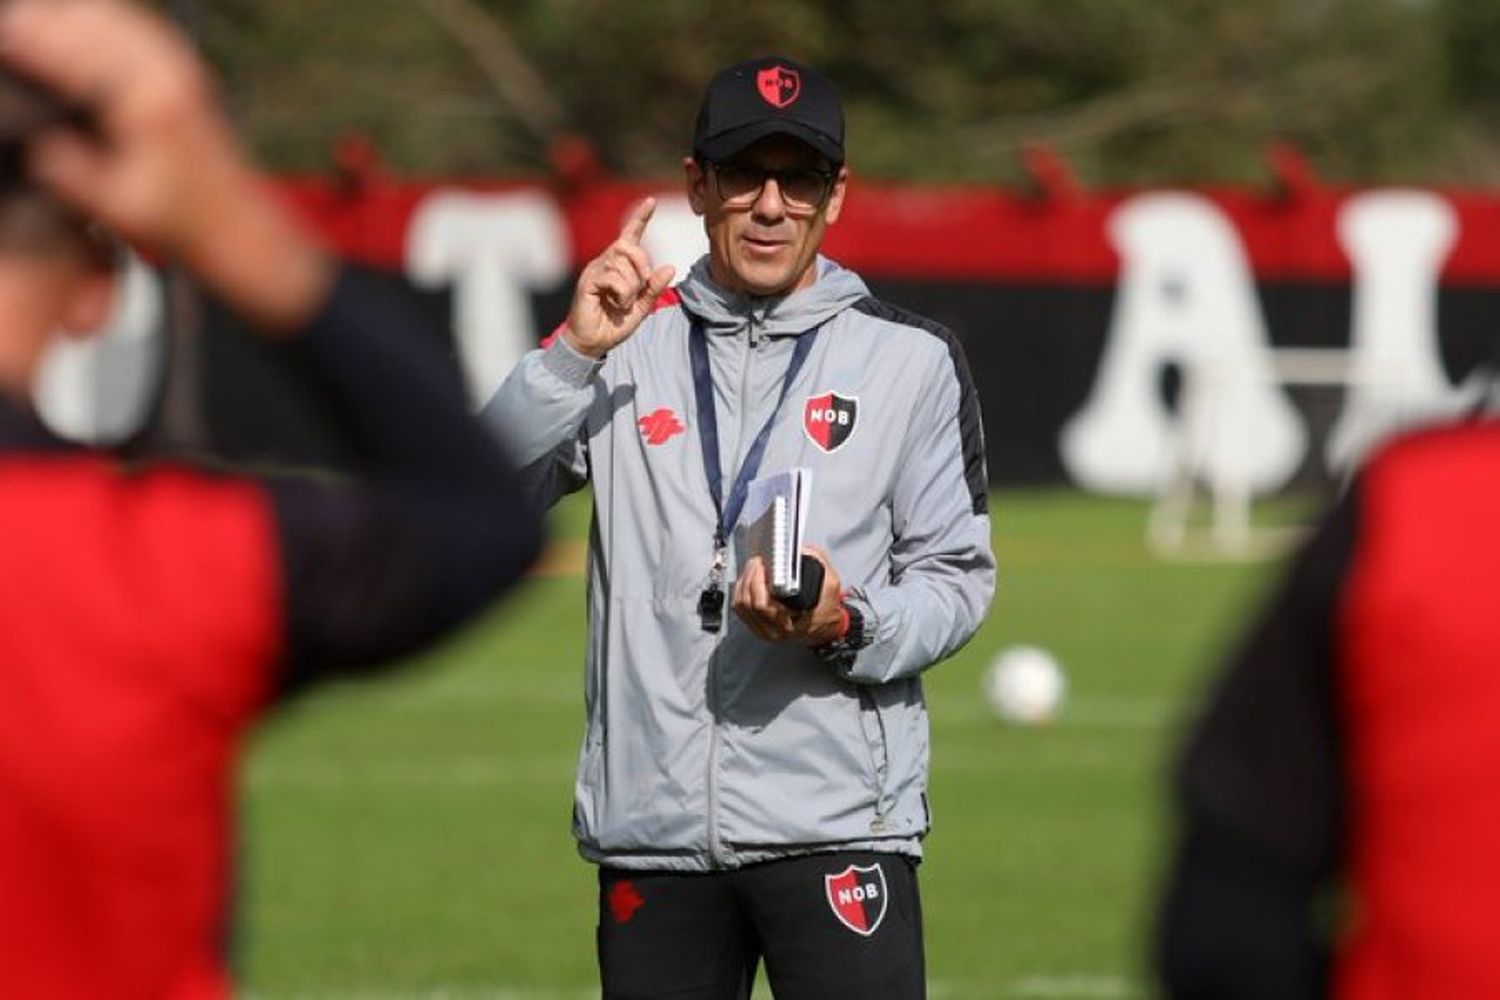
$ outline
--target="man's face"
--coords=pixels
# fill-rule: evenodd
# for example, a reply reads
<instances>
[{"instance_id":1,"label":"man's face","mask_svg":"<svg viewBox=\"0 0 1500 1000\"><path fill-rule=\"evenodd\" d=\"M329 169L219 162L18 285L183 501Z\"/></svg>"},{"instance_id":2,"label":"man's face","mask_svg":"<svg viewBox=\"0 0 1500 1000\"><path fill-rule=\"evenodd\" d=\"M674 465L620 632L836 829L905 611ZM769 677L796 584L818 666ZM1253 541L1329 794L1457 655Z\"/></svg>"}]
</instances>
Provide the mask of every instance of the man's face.
<instances>
[{"instance_id":1,"label":"man's face","mask_svg":"<svg viewBox=\"0 0 1500 1000\"><path fill-rule=\"evenodd\" d=\"M723 164L700 164L691 158L685 161L690 202L694 211L703 216L710 246L710 270L715 281L728 290L756 296L784 295L815 281L815 259L827 226L836 221L841 211L848 175L847 167L836 168L812 148L791 136L775 135L756 142Z\"/></svg>"}]
</instances>

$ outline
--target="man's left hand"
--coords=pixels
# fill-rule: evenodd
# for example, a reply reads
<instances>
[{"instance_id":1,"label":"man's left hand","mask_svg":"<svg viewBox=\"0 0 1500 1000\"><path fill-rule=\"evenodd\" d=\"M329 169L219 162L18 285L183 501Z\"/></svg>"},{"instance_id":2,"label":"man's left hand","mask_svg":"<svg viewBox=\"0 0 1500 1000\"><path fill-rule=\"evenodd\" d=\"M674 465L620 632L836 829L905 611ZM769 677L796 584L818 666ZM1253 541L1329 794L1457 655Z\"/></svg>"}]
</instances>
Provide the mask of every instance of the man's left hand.
<instances>
[{"instance_id":1,"label":"man's left hand","mask_svg":"<svg viewBox=\"0 0 1500 1000\"><path fill-rule=\"evenodd\" d=\"M807 548L806 552L819 560L824 565L824 579L817 604L811 610L798 612L789 608L773 595L764 561L759 557L750 558L736 581L731 595L733 609L754 635L766 641L820 646L839 638L844 625L841 583L826 554L815 548Z\"/></svg>"}]
</instances>

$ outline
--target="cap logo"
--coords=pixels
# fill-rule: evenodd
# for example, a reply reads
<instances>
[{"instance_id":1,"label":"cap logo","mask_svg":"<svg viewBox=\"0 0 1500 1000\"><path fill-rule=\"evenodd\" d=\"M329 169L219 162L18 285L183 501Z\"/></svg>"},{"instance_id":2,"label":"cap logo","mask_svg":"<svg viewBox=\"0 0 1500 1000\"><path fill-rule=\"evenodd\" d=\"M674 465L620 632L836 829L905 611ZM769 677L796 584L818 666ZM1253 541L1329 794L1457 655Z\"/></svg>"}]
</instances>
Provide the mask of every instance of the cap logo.
<instances>
[{"instance_id":1,"label":"cap logo","mask_svg":"<svg viewBox=\"0 0 1500 1000\"><path fill-rule=\"evenodd\" d=\"M797 71L778 65L774 65L757 72L756 82L760 94L766 102L779 109L784 109L796 101L800 94L801 85L800 76Z\"/></svg>"}]
</instances>

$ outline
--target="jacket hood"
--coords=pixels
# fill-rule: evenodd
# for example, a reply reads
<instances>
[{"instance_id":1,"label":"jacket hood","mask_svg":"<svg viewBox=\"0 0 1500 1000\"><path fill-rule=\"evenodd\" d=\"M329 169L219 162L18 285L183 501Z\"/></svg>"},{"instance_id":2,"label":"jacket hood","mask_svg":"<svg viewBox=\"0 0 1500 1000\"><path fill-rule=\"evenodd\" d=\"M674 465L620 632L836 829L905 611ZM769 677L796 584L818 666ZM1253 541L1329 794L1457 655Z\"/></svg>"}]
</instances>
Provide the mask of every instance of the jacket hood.
<instances>
[{"instance_id":1,"label":"jacket hood","mask_svg":"<svg viewBox=\"0 0 1500 1000\"><path fill-rule=\"evenodd\" d=\"M728 291L713 281L709 269L709 259L706 254L695 263L677 289L686 310L703 321L709 333L734 334L745 328L753 320L765 335L796 335L816 327L871 293L859 275L820 255L816 258L817 278L810 286L783 297L756 297Z\"/></svg>"}]
</instances>

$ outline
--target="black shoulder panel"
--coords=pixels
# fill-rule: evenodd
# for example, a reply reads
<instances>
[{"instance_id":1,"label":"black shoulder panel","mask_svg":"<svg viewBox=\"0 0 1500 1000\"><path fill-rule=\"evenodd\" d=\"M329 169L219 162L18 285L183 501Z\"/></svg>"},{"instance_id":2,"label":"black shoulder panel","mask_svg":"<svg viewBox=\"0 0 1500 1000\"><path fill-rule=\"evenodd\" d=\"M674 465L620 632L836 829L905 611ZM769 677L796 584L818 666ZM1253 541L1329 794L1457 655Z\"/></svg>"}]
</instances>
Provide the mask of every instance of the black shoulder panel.
<instances>
[{"instance_id":1,"label":"black shoulder panel","mask_svg":"<svg viewBox=\"0 0 1500 1000\"><path fill-rule=\"evenodd\" d=\"M960 392L959 422L962 440L965 480L971 496L972 511L977 515L987 514L988 489L981 414L977 392L963 349L956 336L946 327L932 320L867 295L854 304L853 308L872 317L927 332L943 341L948 350Z\"/></svg>"}]
</instances>

